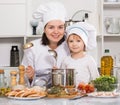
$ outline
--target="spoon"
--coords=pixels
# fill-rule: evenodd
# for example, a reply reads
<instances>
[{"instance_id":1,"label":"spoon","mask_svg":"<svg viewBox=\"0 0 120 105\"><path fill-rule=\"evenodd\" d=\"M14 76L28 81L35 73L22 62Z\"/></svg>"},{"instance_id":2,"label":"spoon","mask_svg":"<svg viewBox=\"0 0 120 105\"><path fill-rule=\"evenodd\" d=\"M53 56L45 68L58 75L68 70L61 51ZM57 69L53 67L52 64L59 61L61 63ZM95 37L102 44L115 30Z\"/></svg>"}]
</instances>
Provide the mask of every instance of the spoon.
<instances>
[{"instance_id":1,"label":"spoon","mask_svg":"<svg viewBox=\"0 0 120 105\"><path fill-rule=\"evenodd\" d=\"M54 50L49 50L47 51L51 54L50 55L54 57L57 63L57 52Z\"/></svg>"},{"instance_id":2,"label":"spoon","mask_svg":"<svg viewBox=\"0 0 120 105\"><path fill-rule=\"evenodd\" d=\"M27 49L33 46L33 43L28 43L24 45L23 44L23 49Z\"/></svg>"}]
</instances>

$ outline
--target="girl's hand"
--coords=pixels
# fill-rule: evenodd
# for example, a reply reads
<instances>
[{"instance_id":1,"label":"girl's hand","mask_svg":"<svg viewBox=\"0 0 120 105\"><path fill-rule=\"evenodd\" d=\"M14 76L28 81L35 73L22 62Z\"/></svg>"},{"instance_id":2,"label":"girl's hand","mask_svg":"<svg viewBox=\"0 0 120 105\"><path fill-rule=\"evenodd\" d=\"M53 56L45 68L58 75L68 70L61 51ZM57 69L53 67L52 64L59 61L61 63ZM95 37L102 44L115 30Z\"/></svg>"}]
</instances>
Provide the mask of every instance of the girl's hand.
<instances>
[{"instance_id":1,"label":"girl's hand","mask_svg":"<svg viewBox=\"0 0 120 105\"><path fill-rule=\"evenodd\" d=\"M33 66L28 66L26 69L25 74L26 72L26 76L30 79L33 79L35 72L35 70L31 67Z\"/></svg>"}]
</instances>

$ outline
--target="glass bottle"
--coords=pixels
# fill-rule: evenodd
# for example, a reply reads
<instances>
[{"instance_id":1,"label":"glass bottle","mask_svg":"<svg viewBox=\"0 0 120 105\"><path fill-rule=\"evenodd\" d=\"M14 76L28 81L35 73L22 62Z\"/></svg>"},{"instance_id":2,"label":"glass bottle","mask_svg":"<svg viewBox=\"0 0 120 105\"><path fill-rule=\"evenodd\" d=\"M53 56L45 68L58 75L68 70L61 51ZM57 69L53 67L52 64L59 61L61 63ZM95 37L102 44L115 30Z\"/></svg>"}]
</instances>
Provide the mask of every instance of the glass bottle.
<instances>
[{"instance_id":1,"label":"glass bottle","mask_svg":"<svg viewBox=\"0 0 120 105\"><path fill-rule=\"evenodd\" d=\"M6 92L6 85L4 73L4 70L0 70L0 96L4 96Z\"/></svg>"},{"instance_id":2,"label":"glass bottle","mask_svg":"<svg viewBox=\"0 0 120 105\"><path fill-rule=\"evenodd\" d=\"M10 56L11 54L10 59L10 65L11 67L15 67L19 66L19 53L18 46L12 46L11 51L11 52Z\"/></svg>"},{"instance_id":3,"label":"glass bottle","mask_svg":"<svg viewBox=\"0 0 120 105\"><path fill-rule=\"evenodd\" d=\"M109 53L109 49L105 49L105 54L101 59L101 65L100 74L103 75L109 75L109 76L113 75L113 59L111 55Z\"/></svg>"}]
</instances>

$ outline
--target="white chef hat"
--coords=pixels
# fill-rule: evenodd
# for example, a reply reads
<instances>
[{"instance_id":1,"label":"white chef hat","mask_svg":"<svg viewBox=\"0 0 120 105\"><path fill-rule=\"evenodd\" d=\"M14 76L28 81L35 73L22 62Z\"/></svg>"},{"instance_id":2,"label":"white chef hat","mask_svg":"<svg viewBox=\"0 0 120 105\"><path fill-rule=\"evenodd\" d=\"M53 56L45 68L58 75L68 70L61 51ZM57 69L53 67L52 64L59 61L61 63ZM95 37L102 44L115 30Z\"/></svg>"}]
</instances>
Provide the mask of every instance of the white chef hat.
<instances>
[{"instance_id":1,"label":"white chef hat","mask_svg":"<svg viewBox=\"0 0 120 105\"><path fill-rule=\"evenodd\" d=\"M84 42L85 46L86 46L86 50L90 50L96 47L97 43L96 45L96 30L94 26L88 23L84 22L79 22L74 24L70 26L69 25L66 29L66 33L68 33L66 35L68 40L68 37L72 34L76 34L80 36Z\"/></svg>"},{"instance_id":2,"label":"white chef hat","mask_svg":"<svg viewBox=\"0 0 120 105\"><path fill-rule=\"evenodd\" d=\"M54 20L60 20L64 22L65 22L66 14L66 10L63 4L59 2L53 1L55 2L50 2L43 5L40 5L38 9L33 13L33 17L36 19L38 19L43 22L43 26L45 26L49 21Z\"/></svg>"}]
</instances>

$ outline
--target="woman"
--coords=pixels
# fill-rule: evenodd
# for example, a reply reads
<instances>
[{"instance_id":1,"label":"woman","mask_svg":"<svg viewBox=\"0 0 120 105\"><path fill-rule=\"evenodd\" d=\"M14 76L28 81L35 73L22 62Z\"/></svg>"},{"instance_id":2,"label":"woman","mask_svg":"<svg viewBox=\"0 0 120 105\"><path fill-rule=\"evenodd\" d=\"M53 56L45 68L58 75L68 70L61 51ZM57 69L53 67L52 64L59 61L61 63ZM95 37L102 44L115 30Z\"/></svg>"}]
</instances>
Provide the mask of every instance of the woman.
<instances>
[{"instance_id":1,"label":"woman","mask_svg":"<svg viewBox=\"0 0 120 105\"><path fill-rule=\"evenodd\" d=\"M47 85L47 87L49 87L51 83L51 79L50 74L51 68L53 68L55 66L59 68L64 57L68 55L69 54L69 50L68 52L67 47L64 41L65 39L64 32L65 34L65 23L66 11L63 5L57 2L53 2L43 5L41 5L33 14L34 18L38 19L43 22L44 29L44 33L43 34L42 39L37 39L39 40L32 41L33 46L29 48L24 50L24 55L22 63L24 65L27 67L26 70L27 85L29 86L38 85L40 86ZM48 50L53 50L57 52L57 60L52 56L50 54ZM28 82L31 81L32 81L32 83Z\"/></svg>"}]
</instances>

